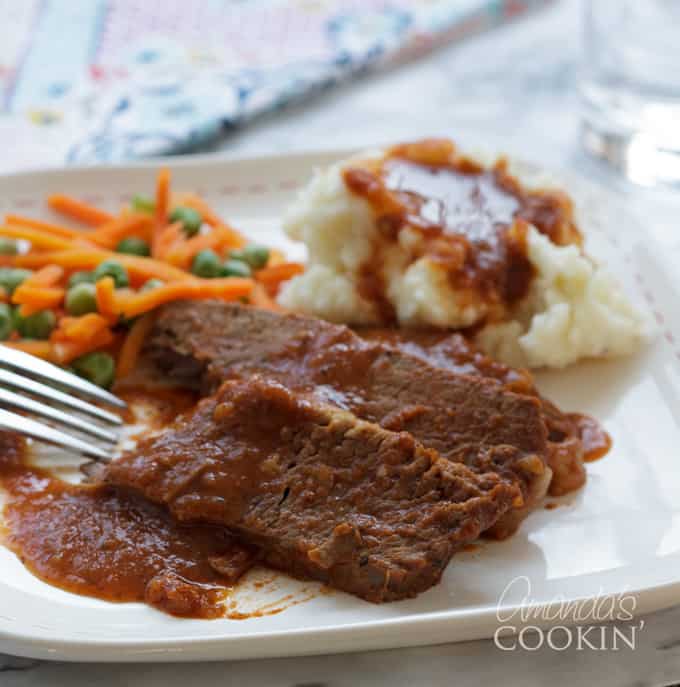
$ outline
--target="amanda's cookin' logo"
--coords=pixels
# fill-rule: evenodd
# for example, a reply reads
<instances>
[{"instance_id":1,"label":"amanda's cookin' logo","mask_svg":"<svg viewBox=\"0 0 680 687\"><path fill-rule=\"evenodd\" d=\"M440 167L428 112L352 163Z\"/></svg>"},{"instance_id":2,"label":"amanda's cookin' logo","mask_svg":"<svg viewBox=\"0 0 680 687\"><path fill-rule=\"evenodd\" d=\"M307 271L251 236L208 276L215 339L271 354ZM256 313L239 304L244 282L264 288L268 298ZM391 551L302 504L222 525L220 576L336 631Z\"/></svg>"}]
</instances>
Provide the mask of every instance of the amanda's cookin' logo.
<instances>
[{"instance_id":1,"label":"amanda's cookin' logo","mask_svg":"<svg viewBox=\"0 0 680 687\"><path fill-rule=\"evenodd\" d=\"M505 588L497 604L496 617L499 625L494 634L494 642L497 648L504 651L526 650L535 651L546 646L556 651L563 651L567 649L602 651L617 651L623 649L635 649L637 636L644 626L644 620L634 620L636 600L633 595L626 592L615 595L605 595L600 589L595 597L570 602L558 596L549 603L538 603L531 599L531 582L527 576L519 576L511 581ZM522 599L519 605L507 601L511 595L516 598L518 591ZM542 629L540 625L548 625L550 629ZM607 625L602 623L617 623Z\"/></svg>"}]
</instances>

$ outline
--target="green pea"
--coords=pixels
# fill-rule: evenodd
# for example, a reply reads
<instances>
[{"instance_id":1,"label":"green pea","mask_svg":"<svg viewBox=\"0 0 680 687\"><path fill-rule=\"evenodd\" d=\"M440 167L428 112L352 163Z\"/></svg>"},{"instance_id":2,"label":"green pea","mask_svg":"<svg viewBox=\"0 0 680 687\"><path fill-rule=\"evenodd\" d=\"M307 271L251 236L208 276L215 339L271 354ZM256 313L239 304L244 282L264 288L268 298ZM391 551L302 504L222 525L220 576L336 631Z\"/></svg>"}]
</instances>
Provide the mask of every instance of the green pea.
<instances>
[{"instance_id":1,"label":"green pea","mask_svg":"<svg viewBox=\"0 0 680 687\"><path fill-rule=\"evenodd\" d=\"M0 340L6 340L14 330L14 314L12 309L7 303L0 303Z\"/></svg>"},{"instance_id":2,"label":"green pea","mask_svg":"<svg viewBox=\"0 0 680 687\"><path fill-rule=\"evenodd\" d=\"M23 317L17 313L18 317L17 328L22 337L32 339L47 339L54 328L56 324L56 315L50 310L41 310L27 317Z\"/></svg>"},{"instance_id":3,"label":"green pea","mask_svg":"<svg viewBox=\"0 0 680 687\"><path fill-rule=\"evenodd\" d=\"M75 316L78 316L97 311L96 287L95 284L83 282L72 287L67 291L65 302L65 306L68 313Z\"/></svg>"},{"instance_id":4,"label":"green pea","mask_svg":"<svg viewBox=\"0 0 680 687\"><path fill-rule=\"evenodd\" d=\"M17 287L29 276L33 273L31 270L16 268L0 268L0 287L4 288L7 293L12 294Z\"/></svg>"},{"instance_id":5,"label":"green pea","mask_svg":"<svg viewBox=\"0 0 680 687\"><path fill-rule=\"evenodd\" d=\"M227 277L251 277L251 270L247 263L234 259L229 259L223 263L220 273L220 276Z\"/></svg>"},{"instance_id":6,"label":"green pea","mask_svg":"<svg viewBox=\"0 0 680 687\"><path fill-rule=\"evenodd\" d=\"M155 278L151 278L144 283L140 289L141 292L145 292L162 286L166 283L159 279Z\"/></svg>"},{"instance_id":7,"label":"green pea","mask_svg":"<svg viewBox=\"0 0 680 687\"><path fill-rule=\"evenodd\" d=\"M75 359L71 364L72 369L80 376L97 385L104 388L109 388L113 382L115 375L115 364L111 355L103 352L92 352Z\"/></svg>"},{"instance_id":8,"label":"green pea","mask_svg":"<svg viewBox=\"0 0 680 687\"><path fill-rule=\"evenodd\" d=\"M178 206L173 209L169 215L169 221L173 223L176 222L181 222L184 233L190 237L196 235L199 231L202 224L202 217L197 211L192 208L182 206Z\"/></svg>"},{"instance_id":9,"label":"green pea","mask_svg":"<svg viewBox=\"0 0 680 687\"><path fill-rule=\"evenodd\" d=\"M129 278L126 270L120 263L113 259L109 259L102 262L94 271L94 278L96 282L107 276L113 277L116 288L123 288L129 286Z\"/></svg>"},{"instance_id":10,"label":"green pea","mask_svg":"<svg viewBox=\"0 0 680 687\"><path fill-rule=\"evenodd\" d=\"M83 283L89 283L94 284L95 280L94 273L90 271L79 271L72 273L68 280L68 288L72 288L77 285Z\"/></svg>"},{"instance_id":11,"label":"green pea","mask_svg":"<svg viewBox=\"0 0 680 687\"><path fill-rule=\"evenodd\" d=\"M152 214L155 210L155 203L152 199L145 196L139 195L135 195L132 199L131 204L131 208L136 211L141 212Z\"/></svg>"},{"instance_id":12,"label":"green pea","mask_svg":"<svg viewBox=\"0 0 680 687\"><path fill-rule=\"evenodd\" d=\"M212 249L205 249L196 254L192 263L192 273L203 278L212 278L220 276L222 265L219 257Z\"/></svg>"},{"instance_id":13,"label":"green pea","mask_svg":"<svg viewBox=\"0 0 680 687\"><path fill-rule=\"evenodd\" d=\"M115 248L116 252L126 254L141 256L145 257L150 255L150 247L147 241L141 238L132 236L122 239Z\"/></svg>"},{"instance_id":14,"label":"green pea","mask_svg":"<svg viewBox=\"0 0 680 687\"><path fill-rule=\"evenodd\" d=\"M265 246L257 244L248 244L243 249L233 251L229 254L231 258L245 262L255 270L263 268L268 262L270 255L269 249Z\"/></svg>"},{"instance_id":15,"label":"green pea","mask_svg":"<svg viewBox=\"0 0 680 687\"><path fill-rule=\"evenodd\" d=\"M20 306L16 305L11 308L12 323L14 330L19 330L19 324L21 320L20 310Z\"/></svg>"},{"instance_id":16,"label":"green pea","mask_svg":"<svg viewBox=\"0 0 680 687\"><path fill-rule=\"evenodd\" d=\"M0 237L0 254L5 255L16 255L18 252L18 245L16 240L4 237Z\"/></svg>"}]
</instances>

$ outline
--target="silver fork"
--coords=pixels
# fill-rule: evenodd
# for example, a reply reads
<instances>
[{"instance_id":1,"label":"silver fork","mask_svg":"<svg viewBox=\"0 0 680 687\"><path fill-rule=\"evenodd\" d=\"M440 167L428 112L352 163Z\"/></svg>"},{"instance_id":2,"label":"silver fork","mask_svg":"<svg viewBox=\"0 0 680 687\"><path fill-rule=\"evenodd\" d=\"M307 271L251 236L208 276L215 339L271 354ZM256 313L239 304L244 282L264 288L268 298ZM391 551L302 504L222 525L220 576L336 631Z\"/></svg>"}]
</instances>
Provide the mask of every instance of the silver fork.
<instances>
[{"instance_id":1,"label":"silver fork","mask_svg":"<svg viewBox=\"0 0 680 687\"><path fill-rule=\"evenodd\" d=\"M126 409L126 403L114 395L79 377L39 358L0 344L0 429L15 432L39 441L69 449L99 461L108 462L114 445L118 442L118 434L111 430L122 426L122 421L119 416L90 402L95 401L119 409ZM74 430L104 443L108 449L74 436L55 427L16 413L10 410L27 412L70 430Z\"/></svg>"}]
</instances>

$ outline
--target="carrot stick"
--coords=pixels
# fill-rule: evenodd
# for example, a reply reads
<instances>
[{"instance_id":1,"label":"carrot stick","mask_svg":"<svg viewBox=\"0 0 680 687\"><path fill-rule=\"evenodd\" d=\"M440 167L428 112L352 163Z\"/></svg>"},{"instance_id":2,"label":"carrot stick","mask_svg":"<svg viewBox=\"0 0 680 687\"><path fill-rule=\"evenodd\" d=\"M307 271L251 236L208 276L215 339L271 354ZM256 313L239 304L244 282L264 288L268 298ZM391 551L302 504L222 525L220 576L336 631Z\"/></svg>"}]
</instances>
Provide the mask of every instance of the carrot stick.
<instances>
[{"instance_id":1,"label":"carrot stick","mask_svg":"<svg viewBox=\"0 0 680 687\"><path fill-rule=\"evenodd\" d=\"M89 226L97 227L113 219L112 215L93 206L78 200L70 196L62 194L54 194L48 197L48 205L55 211L78 221Z\"/></svg>"},{"instance_id":2,"label":"carrot stick","mask_svg":"<svg viewBox=\"0 0 680 687\"><path fill-rule=\"evenodd\" d=\"M105 277L96 282L96 299L98 312L110 321L116 321L119 315L119 311L116 300L115 287L115 283L112 277Z\"/></svg>"},{"instance_id":3,"label":"carrot stick","mask_svg":"<svg viewBox=\"0 0 680 687\"><path fill-rule=\"evenodd\" d=\"M195 277L182 270L161 261L150 258L128 255L115 254L110 254L123 265L128 271L132 279L142 283L151 278L157 278L167 282L182 281L189 279L195 279Z\"/></svg>"},{"instance_id":4,"label":"carrot stick","mask_svg":"<svg viewBox=\"0 0 680 687\"><path fill-rule=\"evenodd\" d=\"M21 340L13 341L6 341L1 344L17 350L20 350L40 358L47 360L54 360L54 352L50 341L32 340L27 339L25 340Z\"/></svg>"},{"instance_id":5,"label":"carrot stick","mask_svg":"<svg viewBox=\"0 0 680 687\"><path fill-rule=\"evenodd\" d=\"M50 264L57 264L67 269L76 270L94 269L104 260L112 257L127 269L132 279L140 283L152 278L157 278L167 282L189 279L194 277L186 272L163 262L149 258L116 253L100 249L86 247L69 250L22 255L14 257L12 262L15 266L22 267L35 268Z\"/></svg>"},{"instance_id":6,"label":"carrot stick","mask_svg":"<svg viewBox=\"0 0 680 687\"><path fill-rule=\"evenodd\" d=\"M0 226L0 235L12 238L23 239L29 241L33 247L54 250L66 249L71 247L73 243L69 239L51 234L39 229L28 227L6 226Z\"/></svg>"},{"instance_id":7,"label":"carrot stick","mask_svg":"<svg viewBox=\"0 0 680 687\"><path fill-rule=\"evenodd\" d=\"M156 251L154 258L165 260L166 254L175 246L184 243L184 235L181 222L176 222L167 226L161 230L157 238L155 247Z\"/></svg>"},{"instance_id":8,"label":"carrot stick","mask_svg":"<svg viewBox=\"0 0 680 687\"><path fill-rule=\"evenodd\" d=\"M159 172L157 178L154 219L154 228L152 238L152 249L151 251L154 258L157 254L157 242L161 232L166 226L168 222L168 214L170 194L170 171L166 168L162 168Z\"/></svg>"},{"instance_id":9,"label":"carrot stick","mask_svg":"<svg viewBox=\"0 0 680 687\"><path fill-rule=\"evenodd\" d=\"M64 317L60 320L58 328L53 332L50 338L54 341L75 340L85 340L95 335L99 332L109 327L109 322L104 316L98 313L88 313L88 314L76 317Z\"/></svg>"},{"instance_id":10,"label":"carrot stick","mask_svg":"<svg viewBox=\"0 0 680 687\"><path fill-rule=\"evenodd\" d=\"M134 322L121 348L117 362L117 376L122 377L126 376L133 370L144 343L152 329L155 321L155 313L151 312L144 315Z\"/></svg>"},{"instance_id":11,"label":"carrot stick","mask_svg":"<svg viewBox=\"0 0 680 687\"><path fill-rule=\"evenodd\" d=\"M281 250L275 248L271 248L268 262L266 266L270 267L281 264L287 262L285 255Z\"/></svg>"},{"instance_id":12,"label":"carrot stick","mask_svg":"<svg viewBox=\"0 0 680 687\"><path fill-rule=\"evenodd\" d=\"M219 228L224 230L228 234L231 247L238 248L243 246L247 243L247 239L241 234L221 220L221 219L202 198L194 194L187 194L182 197L182 204L195 210L202 216L204 222L215 228Z\"/></svg>"},{"instance_id":13,"label":"carrot stick","mask_svg":"<svg viewBox=\"0 0 680 687\"><path fill-rule=\"evenodd\" d=\"M74 359L93 351L99 350L109 345L114 341L114 337L109 328L97 331L93 336L81 341L64 340L54 341L52 344L53 355L56 361L62 364L66 364Z\"/></svg>"},{"instance_id":14,"label":"carrot stick","mask_svg":"<svg viewBox=\"0 0 680 687\"><path fill-rule=\"evenodd\" d=\"M59 282L63 278L64 274L63 268L57 265L47 265L28 277L20 286L41 287L48 287L53 286Z\"/></svg>"},{"instance_id":15,"label":"carrot stick","mask_svg":"<svg viewBox=\"0 0 680 687\"><path fill-rule=\"evenodd\" d=\"M250 304L255 306L261 308L273 311L283 311L283 308L272 298L271 298L262 284L256 283L251 292L249 299Z\"/></svg>"},{"instance_id":16,"label":"carrot stick","mask_svg":"<svg viewBox=\"0 0 680 687\"><path fill-rule=\"evenodd\" d=\"M32 253L15 256L12 263L16 266L34 269L50 264L58 264L67 269L94 269L100 262L115 254L111 252L93 248L72 248L67 250L54 251L41 253Z\"/></svg>"},{"instance_id":17,"label":"carrot stick","mask_svg":"<svg viewBox=\"0 0 680 687\"><path fill-rule=\"evenodd\" d=\"M259 282L269 286L278 284L304 272L304 267L301 263L293 262L287 262L263 268L255 273L255 279Z\"/></svg>"},{"instance_id":18,"label":"carrot stick","mask_svg":"<svg viewBox=\"0 0 680 687\"><path fill-rule=\"evenodd\" d=\"M87 235L88 240L95 244L104 248L111 249L115 248L119 241L127 236L134 235L148 240L152 226L152 218L146 214L132 214L115 218L111 221L106 223Z\"/></svg>"},{"instance_id":19,"label":"carrot stick","mask_svg":"<svg viewBox=\"0 0 680 687\"><path fill-rule=\"evenodd\" d=\"M5 222L10 225L18 227L26 227L40 230L40 231L64 238L75 238L88 235L81 231L31 218L20 215L9 214L5 216Z\"/></svg>"},{"instance_id":20,"label":"carrot stick","mask_svg":"<svg viewBox=\"0 0 680 687\"><path fill-rule=\"evenodd\" d=\"M65 295L65 289L61 288L47 287L37 287L25 286L22 284L15 292L12 298L13 303L20 305L20 316L27 317L36 312L47 309L53 309L59 307L63 302Z\"/></svg>"},{"instance_id":21,"label":"carrot stick","mask_svg":"<svg viewBox=\"0 0 680 687\"><path fill-rule=\"evenodd\" d=\"M58 307L63 301L65 294L65 289L54 286L63 278L64 270L56 265L48 265L33 274L17 287L12 296L12 302L21 305L20 314L24 316L28 316L40 310Z\"/></svg>"},{"instance_id":22,"label":"carrot stick","mask_svg":"<svg viewBox=\"0 0 680 687\"><path fill-rule=\"evenodd\" d=\"M180 268L188 270L195 255L203 249L211 248L220 252L226 247L233 244L232 238L230 230L223 227L219 227L212 230L210 233L198 235L179 243L168 251L164 258L167 262Z\"/></svg>"},{"instance_id":23,"label":"carrot stick","mask_svg":"<svg viewBox=\"0 0 680 687\"><path fill-rule=\"evenodd\" d=\"M152 290L126 297L117 295L118 308L123 315L130 318L147 312L165 303L182 299L216 299L228 301L232 301L249 295L253 286L253 280L231 277L222 279L200 280L196 279L166 284Z\"/></svg>"}]
</instances>

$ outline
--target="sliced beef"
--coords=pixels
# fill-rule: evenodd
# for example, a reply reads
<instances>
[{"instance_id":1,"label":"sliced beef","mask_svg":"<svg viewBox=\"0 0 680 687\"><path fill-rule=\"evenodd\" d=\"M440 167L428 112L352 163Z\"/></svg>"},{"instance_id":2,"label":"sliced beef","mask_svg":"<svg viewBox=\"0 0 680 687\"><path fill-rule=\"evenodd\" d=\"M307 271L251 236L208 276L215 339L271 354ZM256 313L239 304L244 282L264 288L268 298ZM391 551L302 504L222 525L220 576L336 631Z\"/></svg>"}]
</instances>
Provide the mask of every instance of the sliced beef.
<instances>
[{"instance_id":1,"label":"sliced beef","mask_svg":"<svg viewBox=\"0 0 680 687\"><path fill-rule=\"evenodd\" d=\"M275 313L253 308L215 302L187 303L176 302L162 309L148 347L149 354L170 377L209 392L226 379L248 378L256 373L274 379L288 387L309 394L393 431L409 431L416 439L451 461L463 463L480 473L494 471L510 483L520 487L524 503L494 526L491 534L501 538L513 532L526 509L534 507L545 494L549 481L547 432L539 399L506 390L493 380L476 375L456 374L389 345L365 341L346 327L303 316Z\"/></svg>"},{"instance_id":2,"label":"sliced beef","mask_svg":"<svg viewBox=\"0 0 680 687\"><path fill-rule=\"evenodd\" d=\"M432 330L427 331L381 328L362 328L356 330L359 335L368 340L383 343L418 357L438 367L457 373L478 375L495 380L509 390L538 397L542 405L542 412L548 431L548 442L549 446L548 463L552 471L549 493L553 496L560 496L582 487L586 480L584 462L585 454L583 430L598 424L593 419L579 414L565 413L551 402L540 395L530 372L524 369L515 369L492 359L477 349L462 334ZM599 427L598 432L605 433Z\"/></svg>"},{"instance_id":3,"label":"sliced beef","mask_svg":"<svg viewBox=\"0 0 680 687\"><path fill-rule=\"evenodd\" d=\"M453 553L475 538L509 508L519 491L493 474L476 474L462 465L443 460L435 451L421 447L410 434L392 432L307 396L294 393L275 382L254 378L248 381L226 382L215 395L203 399L194 410L157 435L143 440L136 449L103 468L103 481L119 488L132 489L152 501L167 506L179 522L225 525L234 535L259 548L264 561L293 575L312 578L378 603L410 597L436 584Z\"/></svg>"}]
</instances>

